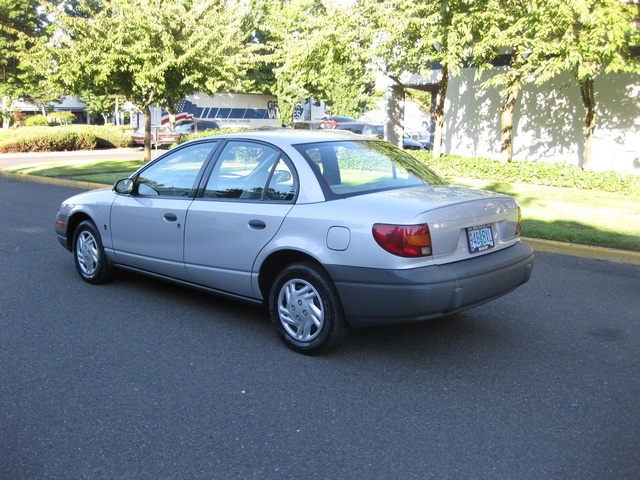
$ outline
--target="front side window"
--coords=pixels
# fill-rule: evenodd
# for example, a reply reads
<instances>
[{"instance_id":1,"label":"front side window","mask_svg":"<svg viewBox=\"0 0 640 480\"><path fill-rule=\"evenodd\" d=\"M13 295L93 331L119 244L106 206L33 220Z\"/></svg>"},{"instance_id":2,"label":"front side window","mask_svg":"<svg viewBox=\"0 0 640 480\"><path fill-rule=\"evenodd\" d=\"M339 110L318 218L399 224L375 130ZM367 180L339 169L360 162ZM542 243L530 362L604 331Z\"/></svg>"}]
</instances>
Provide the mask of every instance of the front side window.
<instances>
[{"instance_id":1,"label":"front side window","mask_svg":"<svg viewBox=\"0 0 640 480\"><path fill-rule=\"evenodd\" d=\"M263 144L246 141L231 141L223 149L210 177L204 192L204 198L255 200L292 200L297 186L296 179L293 170L288 161L284 159L280 151L272 147Z\"/></svg>"},{"instance_id":2,"label":"front side window","mask_svg":"<svg viewBox=\"0 0 640 480\"><path fill-rule=\"evenodd\" d=\"M321 182L326 184L333 193L339 195L352 195L378 190L401 188L423 185L438 185L447 183L423 163L401 150L386 142L352 140L354 141L336 141L299 145L295 147L314 168Z\"/></svg>"},{"instance_id":3,"label":"front side window","mask_svg":"<svg viewBox=\"0 0 640 480\"><path fill-rule=\"evenodd\" d=\"M189 196L194 186L195 181L205 161L216 146L217 142L206 142L192 145L170 152L141 172L136 180L139 195L158 196Z\"/></svg>"}]
</instances>

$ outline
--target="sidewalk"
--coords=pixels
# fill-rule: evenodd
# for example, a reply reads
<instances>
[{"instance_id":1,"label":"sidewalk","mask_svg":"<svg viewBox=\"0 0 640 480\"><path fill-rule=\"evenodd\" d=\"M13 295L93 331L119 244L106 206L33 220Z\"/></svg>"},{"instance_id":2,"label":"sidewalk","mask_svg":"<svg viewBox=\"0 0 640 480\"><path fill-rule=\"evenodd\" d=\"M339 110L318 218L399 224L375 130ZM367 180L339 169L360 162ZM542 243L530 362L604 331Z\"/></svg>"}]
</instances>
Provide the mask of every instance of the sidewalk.
<instances>
[{"instance_id":1,"label":"sidewalk","mask_svg":"<svg viewBox=\"0 0 640 480\"><path fill-rule=\"evenodd\" d=\"M18 175L3 172L3 169L14 166L29 164L33 164L64 160L109 159L143 159L143 148L128 148L67 152L17 153L19 154L0 154L0 175L18 180L62 185L72 187L87 189L104 188L105 185L92 184L88 182L79 182L32 176ZM640 252L622 250L532 238L522 237L523 241L528 244L536 251L555 253L607 261L612 261L640 265ZM152 158L163 153L165 150L152 150Z\"/></svg>"}]
</instances>

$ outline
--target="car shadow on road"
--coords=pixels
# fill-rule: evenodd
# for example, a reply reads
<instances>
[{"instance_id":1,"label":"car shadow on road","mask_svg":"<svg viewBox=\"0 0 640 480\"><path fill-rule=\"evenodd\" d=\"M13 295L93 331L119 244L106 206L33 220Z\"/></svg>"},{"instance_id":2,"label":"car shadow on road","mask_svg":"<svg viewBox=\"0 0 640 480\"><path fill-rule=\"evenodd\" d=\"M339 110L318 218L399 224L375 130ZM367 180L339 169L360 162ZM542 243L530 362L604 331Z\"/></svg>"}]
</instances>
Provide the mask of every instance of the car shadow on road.
<instances>
[{"instance_id":1,"label":"car shadow on road","mask_svg":"<svg viewBox=\"0 0 640 480\"><path fill-rule=\"evenodd\" d=\"M475 309L470 311L419 323L351 330L345 342L336 350L322 355L329 361L352 359L394 357L396 362L448 362L454 356L461 362L466 358L493 356L514 340L509 338L514 334L512 324L503 325L498 320L488 319ZM251 345L267 345L285 348L277 339L265 308L222 297L129 272L119 271L113 286L129 295L139 295L145 304L153 305L167 314L163 321L174 321L187 322L194 328L214 336L223 333L236 341L245 342ZM178 313L187 310L189 315L183 316Z\"/></svg>"}]
</instances>

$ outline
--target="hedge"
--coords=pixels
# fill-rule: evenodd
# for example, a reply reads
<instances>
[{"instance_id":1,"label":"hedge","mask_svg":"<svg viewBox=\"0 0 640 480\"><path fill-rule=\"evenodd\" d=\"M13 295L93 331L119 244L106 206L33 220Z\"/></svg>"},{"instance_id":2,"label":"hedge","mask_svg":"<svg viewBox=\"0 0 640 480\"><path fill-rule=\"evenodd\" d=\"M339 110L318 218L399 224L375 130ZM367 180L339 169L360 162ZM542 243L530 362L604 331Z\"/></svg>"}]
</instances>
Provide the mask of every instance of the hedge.
<instances>
[{"instance_id":1,"label":"hedge","mask_svg":"<svg viewBox=\"0 0 640 480\"><path fill-rule=\"evenodd\" d=\"M624 174L612 171L598 171L584 170L574 165L525 161L516 161L504 164L495 160L479 157L470 158L450 154L446 154L437 159L433 158L431 152L410 152L415 156L426 163L439 174L446 177L458 177L478 179L509 183L526 183L558 187L568 187L593 190L600 190L638 196L640 199L640 175Z\"/></svg>"},{"instance_id":2,"label":"hedge","mask_svg":"<svg viewBox=\"0 0 640 480\"><path fill-rule=\"evenodd\" d=\"M69 125L49 127L22 127L11 131L7 134L0 135L0 153L38 152L55 151L91 150L97 148L117 148L128 147L132 145L130 136L122 132L120 128L109 126Z\"/></svg>"}]
</instances>

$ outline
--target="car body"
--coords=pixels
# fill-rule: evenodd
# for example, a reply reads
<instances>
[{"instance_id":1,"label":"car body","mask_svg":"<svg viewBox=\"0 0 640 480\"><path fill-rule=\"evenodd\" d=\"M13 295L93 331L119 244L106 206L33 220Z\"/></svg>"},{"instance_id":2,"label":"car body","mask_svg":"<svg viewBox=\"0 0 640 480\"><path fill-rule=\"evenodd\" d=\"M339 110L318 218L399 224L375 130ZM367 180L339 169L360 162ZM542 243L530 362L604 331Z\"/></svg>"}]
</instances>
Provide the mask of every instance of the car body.
<instances>
[{"instance_id":1,"label":"car body","mask_svg":"<svg viewBox=\"0 0 640 480\"><path fill-rule=\"evenodd\" d=\"M86 282L97 284L110 280L116 268L130 270L232 298L267 306L275 330L289 349L313 355L334 347L346 337L349 328L423 321L458 312L495 299L528 281L533 268L534 252L519 239L521 219L519 204L507 195L450 185L418 160L384 141L344 132L285 131L244 132L197 139L174 148L112 187L83 193L63 201L54 226L60 243L72 253L77 271Z\"/></svg>"},{"instance_id":2,"label":"car body","mask_svg":"<svg viewBox=\"0 0 640 480\"><path fill-rule=\"evenodd\" d=\"M384 138L384 125L378 124L373 124L362 122L347 122L336 125L335 130L346 130L354 133L371 137ZM422 144L414 140L408 135L405 133L403 136L403 149L410 150L420 150L424 149Z\"/></svg>"}]
</instances>

